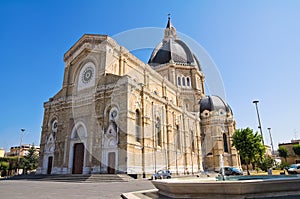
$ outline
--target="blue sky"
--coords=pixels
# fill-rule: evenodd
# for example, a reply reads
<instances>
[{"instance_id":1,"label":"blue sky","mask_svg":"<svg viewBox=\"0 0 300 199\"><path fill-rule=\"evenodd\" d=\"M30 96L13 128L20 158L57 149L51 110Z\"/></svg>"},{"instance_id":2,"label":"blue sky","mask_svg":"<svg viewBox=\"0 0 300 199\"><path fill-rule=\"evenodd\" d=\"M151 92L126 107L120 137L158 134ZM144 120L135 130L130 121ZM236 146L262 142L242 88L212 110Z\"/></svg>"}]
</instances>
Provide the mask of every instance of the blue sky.
<instances>
[{"instance_id":1,"label":"blue sky","mask_svg":"<svg viewBox=\"0 0 300 199\"><path fill-rule=\"evenodd\" d=\"M300 94L298 87L300 83L300 37L300 1L257 0L241 1L236 0L226 1L203 0L177 1L164 0L144 1L101 1L95 0L80 1L76 0L68 1L49 0L41 1L4 0L0 2L0 44L1 71L0 126L0 146L7 149L11 146L19 144L21 132L20 128L25 128L26 132L22 142L39 144L43 114L43 103L61 89L64 69L63 55L84 33L90 33L114 35L133 28L154 27L164 28L167 22L167 14L171 13L172 21L177 30L194 39L208 52L216 64L222 77L226 91L227 101L233 109L238 128L250 127L257 131L258 122L253 99L259 99L259 108L266 145L271 143L266 128L271 126L275 148L280 143L289 141L294 138L300 138L299 120L300 106L299 102ZM142 61L147 61L144 56Z\"/></svg>"}]
</instances>

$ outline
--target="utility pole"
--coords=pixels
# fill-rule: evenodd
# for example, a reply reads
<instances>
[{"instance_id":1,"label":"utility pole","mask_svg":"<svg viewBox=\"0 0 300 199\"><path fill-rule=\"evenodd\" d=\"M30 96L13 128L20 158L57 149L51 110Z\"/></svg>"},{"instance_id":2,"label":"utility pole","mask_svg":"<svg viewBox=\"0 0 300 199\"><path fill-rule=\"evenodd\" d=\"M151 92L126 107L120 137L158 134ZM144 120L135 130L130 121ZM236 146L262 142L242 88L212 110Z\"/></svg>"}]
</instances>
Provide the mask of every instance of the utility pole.
<instances>
[{"instance_id":1,"label":"utility pole","mask_svg":"<svg viewBox=\"0 0 300 199\"><path fill-rule=\"evenodd\" d=\"M268 129L270 138L272 150L272 155L274 155L274 149L272 137L271 132L271 128L266 128Z\"/></svg>"},{"instance_id":2,"label":"utility pole","mask_svg":"<svg viewBox=\"0 0 300 199\"><path fill-rule=\"evenodd\" d=\"M253 103L254 103L256 107L256 111L257 113L259 126L257 127L261 130L260 131L262 138L262 143L264 146L264 141L262 129L260 118L258 110L258 105L257 105L259 101L258 100L254 100Z\"/></svg>"},{"instance_id":3,"label":"utility pole","mask_svg":"<svg viewBox=\"0 0 300 199\"><path fill-rule=\"evenodd\" d=\"M18 157L18 165L17 170L19 175L20 160L22 145L22 141L25 131L24 127L23 129L22 127L21 132L20 143Z\"/></svg>"}]
</instances>

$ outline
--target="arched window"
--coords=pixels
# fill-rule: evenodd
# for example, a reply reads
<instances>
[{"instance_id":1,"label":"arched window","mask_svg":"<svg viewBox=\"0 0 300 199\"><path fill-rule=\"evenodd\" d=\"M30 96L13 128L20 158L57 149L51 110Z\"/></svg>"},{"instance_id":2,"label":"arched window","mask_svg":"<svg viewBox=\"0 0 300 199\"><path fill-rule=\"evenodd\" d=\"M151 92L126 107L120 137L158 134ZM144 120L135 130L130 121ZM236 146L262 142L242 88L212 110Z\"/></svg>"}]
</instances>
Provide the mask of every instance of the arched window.
<instances>
[{"instance_id":1,"label":"arched window","mask_svg":"<svg viewBox=\"0 0 300 199\"><path fill-rule=\"evenodd\" d=\"M156 124L155 127L156 125L157 140L157 144L158 146L162 146L162 142L161 129L161 124L160 119L158 116L156 120Z\"/></svg>"},{"instance_id":2,"label":"arched window","mask_svg":"<svg viewBox=\"0 0 300 199\"><path fill-rule=\"evenodd\" d=\"M186 86L186 84L185 77L182 77L182 85L185 86Z\"/></svg>"},{"instance_id":3,"label":"arched window","mask_svg":"<svg viewBox=\"0 0 300 199\"><path fill-rule=\"evenodd\" d=\"M187 82L187 86L190 87L190 78L188 76L186 79Z\"/></svg>"},{"instance_id":4,"label":"arched window","mask_svg":"<svg viewBox=\"0 0 300 199\"><path fill-rule=\"evenodd\" d=\"M228 152L227 153L229 152L228 149L227 136L224 132L223 134L223 142L224 148L224 152Z\"/></svg>"},{"instance_id":5,"label":"arched window","mask_svg":"<svg viewBox=\"0 0 300 199\"><path fill-rule=\"evenodd\" d=\"M177 81L178 86L181 86L181 77L178 76Z\"/></svg>"},{"instance_id":6,"label":"arched window","mask_svg":"<svg viewBox=\"0 0 300 199\"><path fill-rule=\"evenodd\" d=\"M53 139L56 139L56 135L58 126L58 121L55 119L52 123L52 128L51 126L52 131Z\"/></svg>"},{"instance_id":7,"label":"arched window","mask_svg":"<svg viewBox=\"0 0 300 199\"><path fill-rule=\"evenodd\" d=\"M136 141L139 142L141 141L141 119L139 110L136 110L135 118L136 122L136 133L135 131L136 135Z\"/></svg>"},{"instance_id":8,"label":"arched window","mask_svg":"<svg viewBox=\"0 0 300 199\"><path fill-rule=\"evenodd\" d=\"M181 147L180 144L181 146L180 137L180 130L178 125L176 125L176 130L177 144L177 148L179 151Z\"/></svg>"}]
</instances>

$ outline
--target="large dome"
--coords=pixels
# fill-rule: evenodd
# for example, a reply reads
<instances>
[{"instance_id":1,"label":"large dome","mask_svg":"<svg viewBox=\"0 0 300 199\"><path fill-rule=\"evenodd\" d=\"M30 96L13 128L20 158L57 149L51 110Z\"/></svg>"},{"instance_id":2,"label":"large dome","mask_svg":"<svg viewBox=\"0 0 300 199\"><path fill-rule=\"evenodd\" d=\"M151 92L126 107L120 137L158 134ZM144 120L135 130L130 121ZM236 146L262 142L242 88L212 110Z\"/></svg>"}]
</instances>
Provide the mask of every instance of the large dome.
<instances>
[{"instance_id":1,"label":"large dome","mask_svg":"<svg viewBox=\"0 0 300 199\"><path fill-rule=\"evenodd\" d=\"M148 62L150 66L155 67L162 64L173 63L177 64L184 65L194 66L201 70L200 63L197 58L192 52L189 48L182 40L178 39L176 34L176 30L171 23L170 19L169 17L167 26L165 30L165 35L163 41L159 43L155 49L154 49Z\"/></svg>"}]
</instances>

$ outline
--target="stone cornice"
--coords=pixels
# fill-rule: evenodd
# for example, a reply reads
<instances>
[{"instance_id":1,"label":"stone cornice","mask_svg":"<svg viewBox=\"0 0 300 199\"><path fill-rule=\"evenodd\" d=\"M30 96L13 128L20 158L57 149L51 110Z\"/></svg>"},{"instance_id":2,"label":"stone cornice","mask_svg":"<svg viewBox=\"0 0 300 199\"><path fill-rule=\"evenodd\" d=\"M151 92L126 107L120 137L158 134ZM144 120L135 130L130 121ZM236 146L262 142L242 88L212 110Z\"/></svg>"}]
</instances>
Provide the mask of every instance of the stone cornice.
<instances>
[{"instance_id":1,"label":"stone cornice","mask_svg":"<svg viewBox=\"0 0 300 199\"><path fill-rule=\"evenodd\" d=\"M67 51L64 55L64 61L67 62L69 58L85 44L88 43L94 44L98 44L102 42L107 39L108 36L107 35L89 34L85 34Z\"/></svg>"}]
</instances>

